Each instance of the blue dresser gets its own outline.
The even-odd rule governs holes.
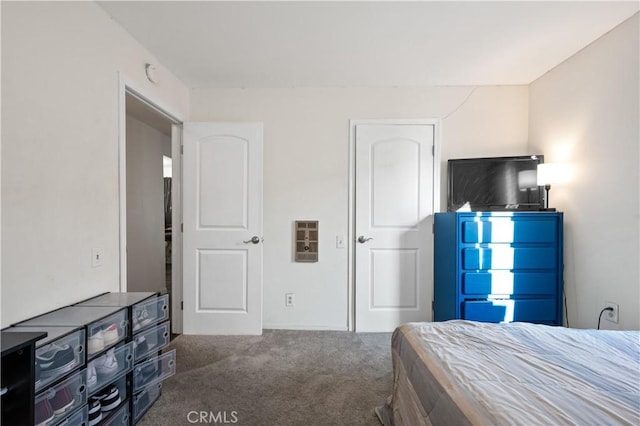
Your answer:
[[[522,321],[562,326],[563,268],[563,214],[556,212],[452,212],[434,214],[434,321],[461,319],[489,322],[505,322]]]

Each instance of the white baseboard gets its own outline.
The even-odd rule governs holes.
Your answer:
[[[298,330],[321,331],[347,331],[348,329],[346,325],[325,325],[303,324],[288,324],[268,323],[263,324],[263,329],[270,330],[270,329],[277,330]]]

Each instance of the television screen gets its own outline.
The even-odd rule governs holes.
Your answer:
[[[537,165],[543,162],[543,155],[484,158],[456,159],[449,159],[448,164],[448,211],[456,211],[468,203],[471,211],[498,210],[540,210],[543,206],[543,189],[537,186]]]

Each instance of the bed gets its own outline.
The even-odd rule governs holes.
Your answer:
[[[393,392],[385,405],[375,410],[384,426],[451,425],[534,425],[575,424],[579,425],[640,424],[640,331],[583,330],[526,323],[495,324],[454,320],[435,323],[408,323],[396,329],[392,337],[392,354],[394,374]]]

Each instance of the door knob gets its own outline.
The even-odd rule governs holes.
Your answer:
[[[253,236],[250,240],[243,241],[243,243],[247,244],[250,243],[257,244],[264,241],[264,239],[257,236]]]
[[[361,244],[366,242],[370,240],[372,240],[375,238],[369,237],[359,236],[357,240]]]

